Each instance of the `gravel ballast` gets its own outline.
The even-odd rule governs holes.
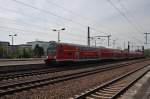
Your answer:
[[[146,64],[150,64],[150,61],[146,61],[146,62],[134,64],[132,65],[119,68],[107,71],[102,72],[87,76],[75,79],[62,82],[54,84],[50,84],[46,86],[41,87],[34,89],[24,91],[16,93],[16,94],[9,95],[1,97],[0,99],[66,99],[70,97],[74,97],[74,95],[79,94],[90,88],[92,88],[103,83],[126,73],[132,70],[142,66]]]

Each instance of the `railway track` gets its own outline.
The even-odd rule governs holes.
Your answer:
[[[24,71],[17,71],[19,72],[15,71],[17,72],[4,73],[0,74],[0,81],[3,80],[12,79],[22,77],[29,76],[40,75],[44,74],[57,72],[70,70],[81,69],[82,69],[83,67],[83,65],[82,68],[81,67],[77,67],[73,66],[75,67],[71,67],[67,68],[69,67],[65,68],[67,67],[61,67],[63,68],[59,67],[55,68],[57,67],[46,68],[34,70]],[[97,67],[94,65],[88,65],[84,66],[85,69],[86,66],[86,68],[91,67]],[[131,63],[134,63],[144,61],[142,60],[138,60],[134,61],[131,61]],[[98,66],[101,66],[106,65],[111,63],[103,63]],[[113,62],[116,63],[118,62]],[[145,58],[144,60],[146,60]],[[122,64],[124,64],[123,62]]]
[[[36,75],[40,75],[44,74],[57,72],[65,70],[66,69],[60,68],[46,68],[44,69],[38,70],[26,71],[20,72],[8,73],[4,74],[0,74],[0,81],[3,80],[12,79],[22,77],[32,76]]]
[[[16,78],[28,76],[40,75],[45,74],[58,72],[63,71],[72,70],[77,69],[81,69],[81,67],[71,67],[73,66],[68,67],[62,66],[64,67],[48,67],[40,69],[22,71],[19,71],[7,73],[1,73],[0,76],[0,81],[3,80],[11,79]],[[90,66],[83,66],[85,67],[89,67],[93,65],[88,65]],[[103,63],[102,65],[104,65]]]
[[[0,96],[1,96],[13,93],[24,90],[33,88],[46,85],[60,82],[68,80],[77,78],[93,74],[108,70],[115,69],[115,68],[119,68],[126,65],[130,65],[138,62],[130,62],[132,63],[120,64],[116,65],[112,66],[112,65],[110,66],[98,68],[93,68],[89,70],[90,69],[84,70],[80,70],[76,72],[63,74],[59,75],[51,75],[47,74],[37,75],[26,77],[22,77],[15,79],[4,80],[0,82]]]
[[[81,94],[82,95],[77,95],[73,98],[70,99],[116,99],[120,97],[122,94],[123,96],[123,93],[137,81],[142,77],[149,71],[150,71],[150,65],[145,65],[147,66],[144,66],[135,70],[132,71],[124,75],[114,79],[111,81],[105,83],[92,89],[87,90],[86,92]]]

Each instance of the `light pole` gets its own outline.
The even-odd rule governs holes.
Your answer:
[[[12,47],[14,43],[14,36],[17,36],[17,34],[12,34],[8,36],[12,37]]]
[[[62,31],[66,29],[64,28],[60,29],[56,30],[58,29],[53,29],[53,31],[57,31],[58,33],[58,44],[60,41],[60,33],[61,29]]]

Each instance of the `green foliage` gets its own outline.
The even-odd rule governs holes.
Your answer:
[[[33,52],[34,52],[34,56],[38,57],[42,57],[40,56],[44,55],[44,51],[43,47],[41,47],[37,44],[34,49]]]
[[[20,50],[17,50],[17,58],[29,58],[33,57],[33,51],[30,49],[24,48]]]
[[[31,49],[26,50],[24,47],[23,52],[23,57],[25,58],[29,58],[33,56],[33,53]]]
[[[4,48],[0,47],[0,58],[6,58],[7,56],[7,50]]]
[[[128,51],[128,49],[124,49],[124,51]]]
[[[12,50],[9,50],[5,48],[0,48],[0,58],[29,58],[33,57],[33,50],[30,48],[18,48],[14,50],[10,49]]]
[[[150,49],[145,49],[144,52],[145,57],[150,57]]]

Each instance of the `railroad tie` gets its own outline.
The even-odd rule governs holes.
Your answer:
[[[96,99],[91,97],[90,97],[86,97],[86,99]]]
[[[109,96],[115,93],[113,92],[96,92],[95,94],[102,96]]]
[[[93,94],[89,96],[92,98],[97,99],[108,99],[112,97],[108,96],[102,96]]]

